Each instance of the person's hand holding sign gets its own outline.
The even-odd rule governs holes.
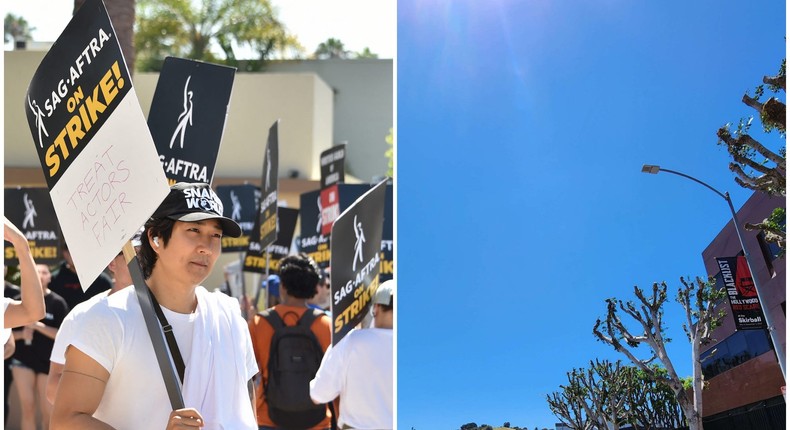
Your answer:
[[[166,430],[189,429],[198,429],[204,427],[204,420],[198,411],[193,408],[183,408],[171,412],[166,429]]]

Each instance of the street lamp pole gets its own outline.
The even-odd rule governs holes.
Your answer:
[[[761,289],[759,281],[753,269],[751,254],[745,244],[741,225],[728,192],[722,193],[706,183],[683,173],[667,169],[662,168],[656,165],[643,165],[642,169],[642,173],[657,174],[660,172],[666,172],[687,178],[704,186],[723,198],[727,203],[730,209],[735,229],[737,235],[753,280],[754,286],[761,304],[766,304],[761,293]],[[770,313],[763,309],[763,313],[774,348],[783,377],[786,381],[785,356],[781,341],[778,337]]]

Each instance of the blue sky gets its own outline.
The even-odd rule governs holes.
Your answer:
[[[654,281],[667,281],[673,298],[681,276],[705,275],[701,252],[731,218],[725,201],[696,183],[668,174],[640,174],[642,164],[656,164],[694,176],[730,194],[737,209],[751,194],[734,183],[725,149],[716,145],[716,129],[753,113],[739,100],[768,74],[775,74],[785,53],[785,6],[782,1],[760,10],[740,2],[631,2],[618,0],[561,2],[549,1],[398,0],[397,273],[399,280],[398,338],[398,428],[419,430],[456,429],[467,422],[553,428],[556,421],[544,398],[568,380],[565,373],[596,358],[626,359],[592,337],[593,324],[606,313],[605,298],[633,299],[633,285],[649,288]],[[671,299],[665,317],[673,341],[669,353],[681,374],[691,375],[690,348],[682,331],[680,306]],[[776,146],[776,135],[761,139]]]

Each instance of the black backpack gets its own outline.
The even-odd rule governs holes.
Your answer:
[[[324,354],[320,344],[311,329],[312,322],[325,313],[315,309],[307,309],[294,326],[286,326],[277,312],[272,309],[268,309],[260,313],[274,329],[270,349],[268,365],[268,379],[264,389],[264,396],[268,404],[269,416],[278,427],[289,430],[308,429],[320,423],[326,416],[326,404],[317,405],[310,399],[309,384],[316,374]]]

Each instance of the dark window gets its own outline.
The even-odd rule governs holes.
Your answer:
[[[707,379],[711,378],[773,349],[771,345],[770,339],[766,330],[744,330],[742,331],[737,331],[727,338],[719,343],[713,348],[701,354],[703,375]]]

